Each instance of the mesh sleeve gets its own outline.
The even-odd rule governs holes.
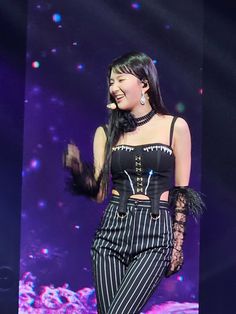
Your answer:
[[[93,164],[88,162],[84,162],[80,161],[79,163],[77,159],[72,159],[71,166],[69,169],[70,171],[70,176],[66,178],[65,185],[66,183],[66,190],[70,192],[75,195],[82,195],[91,198],[95,198],[97,195],[99,191],[101,180],[102,174],[101,172],[97,180],[95,178],[95,169]]]
[[[173,210],[173,248],[170,265],[167,269],[166,273],[166,277],[168,277],[179,271],[182,268],[184,260],[183,251],[183,246],[184,240],[186,233],[186,228],[187,216],[191,213],[196,220],[201,216],[206,206],[201,197],[200,193],[190,188],[185,186],[186,187],[174,187],[170,192],[169,201],[170,199],[170,206]]]

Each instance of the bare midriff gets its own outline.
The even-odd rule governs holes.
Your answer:
[[[143,199],[148,199],[150,198],[146,195],[140,194],[134,194],[130,196],[130,198]],[[162,193],[160,199],[161,200],[168,201],[168,199],[169,191],[166,191]],[[115,195],[119,195],[119,192],[117,190],[113,189],[112,190],[112,194]]]

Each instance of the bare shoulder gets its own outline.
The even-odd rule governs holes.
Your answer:
[[[177,133],[181,133],[182,134],[188,132],[189,132],[189,126],[187,122],[184,118],[180,117],[178,117],[175,122],[175,129]]]
[[[94,137],[95,140],[106,140],[106,134],[104,128],[104,126],[98,126],[96,129]]]
[[[186,139],[186,141],[190,141],[190,132],[189,127],[187,121],[183,118],[179,116],[170,115],[162,115],[162,119],[165,126],[169,129],[173,120],[174,117],[176,116],[177,118],[174,123],[173,136],[173,147],[174,149],[177,144],[179,147],[179,143],[184,143]]]
[[[101,155],[104,151],[107,139],[107,137],[104,130],[103,126],[98,126],[95,132],[93,143],[94,154],[99,155]]]
[[[159,116],[161,117],[159,118],[163,118],[161,119],[168,121],[172,121],[175,116],[174,115],[164,114]],[[183,125],[184,123],[187,124],[186,120],[183,118],[179,116],[177,116],[176,124],[177,123],[177,121],[180,126],[182,122]]]
[[[183,151],[184,148],[182,147],[191,147],[191,136],[189,127],[187,122],[184,118],[180,117],[178,117],[175,122],[174,132],[173,137],[173,144],[174,150],[177,155],[176,150],[179,146],[179,149]]]

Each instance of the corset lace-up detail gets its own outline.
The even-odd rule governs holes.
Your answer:
[[[170,145],[159,143],[153,143],[133,146],[123,144],[113,147],[111,168],[113,188],[119,193],[120,196],[119,213],[125,213],[126,204],[128,199],[131,195],[140,194],[146,195],[150,198],[153,218],[159,219],[160,197],[165,191],[169,191],[172,186],[172,181],[175,159],[171,145],[172,141],[173,129],[174,122],[178,117],[174,117],[171,122],[170,141]]]

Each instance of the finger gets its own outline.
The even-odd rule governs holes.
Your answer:
[[[78,147],[74,144],[68,144],[68,148],[72,149]]]

